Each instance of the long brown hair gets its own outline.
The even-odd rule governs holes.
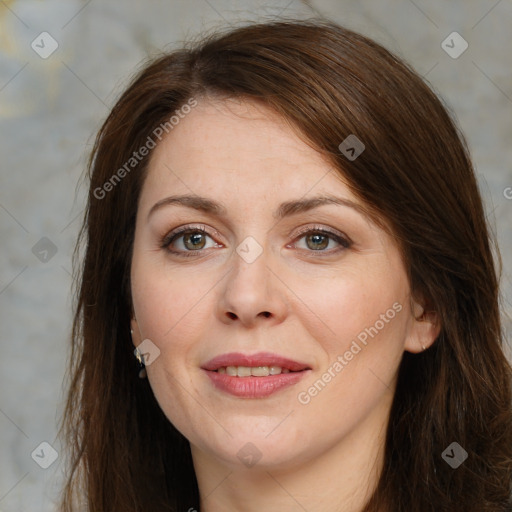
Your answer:
[[[498,277],[482,203],[464,138],[436,95],[410,67],[374,41],[330,22],[280,20],[255,24],[212,35],[193,45],[158,57],[145,64],[114,107],[98,133],[89,163],[90,187],[86,212],[75,254],[84,248],[84,257],[75,269],[78,278],[69,372],[69,394],[61,428],[69,447],[69,470],[60,508],[64,512],[76,511],[75,502],[94,512],[123,512],[199,510],[199,494],[188,440],[172,426],[157,404],[147,380],[139,380],[130,335],[131,304],[129,275],[137,204],[150,155],[128,169],[126,163],[171,116],[193,98],[209,95],[246,98],[262,102],[285,118],[310,145],[326,156],[380,223],[387,225],[399,243],[413,293],[424,297],[439,316],[442,331],[432,347],[420,354],[404,353],[387,432],[384,468],[374,495],[363,512],[386,510],[395,512],[426,511],[503,512],[512,510],[512,369],[505,356],[499,308]],[[351,161],[339,149],[340,142],[353,133],[366,147],[359,157]],[[467,459],[455,470],[441,456],[454,441],[468,453]]]

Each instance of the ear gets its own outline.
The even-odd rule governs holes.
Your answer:
[[[411,324],[408,336],[404,347],[406,351],[413,353],[419,353],[429,348],[435,341],[440,334],[441,328],[439,316],[433,307],[421,297],[417,300],[411,298]]]
[[[133,345],[136,347],[140,344],[141,340],[140,332],[137,321],[133,316],[130,322],[131,335]]]

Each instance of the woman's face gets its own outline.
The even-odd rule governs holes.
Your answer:
[[[391,237],[369,220],[337,171],[271,112],[251,102],[202,101],[176,125],[154,150],[138,207],[131,276],[134,311],[132,326],[135,346],[146,340],[143,351],[149,353],[147,369],[150,385],[165,415],[191,443],[193,454],[235,466],[258,464],[276,467],[292,467],[326,453],[372,443],[388,418],[397,371],[404,350],[419,352],[426,340],[424,327],[413,318],[422,313],[410,299],[410,289],[400,254]]]

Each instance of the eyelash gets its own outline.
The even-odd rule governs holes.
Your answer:
[[[188,233],[201,233],[212,238],[209,232],[202,226],[192,226],[188,225],[178,229],[164,236],[161,241],[161,248],[166,250],[171,253],[183,257],[191,257],[195,256],[199,253],[204,251],[204,249],[185,251],[176,251],[169,249],[169,245],[182,236]],[[330,251],[320,250],[316,251],[310,250],[307,252],[318,253],[319,258],[325,255],[331,255],[339,251],[347,249],[352,245],[352,241],[347,237],[321,227],[314,226],[301,229],[294,240],[297,241],[309,234],[321,234],[329,237],[333,240],[340,244],[341,247]]]

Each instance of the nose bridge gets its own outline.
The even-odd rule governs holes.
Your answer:
[[[227,275],[220,302],[220,314],[223,319],[238,319],[245,324],[250,324],[256,321],[258,317],[271,318],[282,318],[286,308],[283,292],[273,271],[273,258],[269,248],[261,244],[253,236],[247,236],[236,248],[232,256],[232,269]]]
[[[270,252],[268,248],[263,246],[253,236],[247,236],[236,248],[236,254],[233,255],[233,272],[230,279],[230,291],[235,293],[238,301],[250,302],[254,303],[254,307],[258,303],[263,307],[268,291],[270,267]]]

